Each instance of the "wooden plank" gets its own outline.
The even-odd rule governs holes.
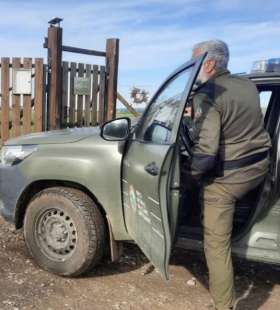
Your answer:
[[[140,114],[135,110],[134,109],[124,97],[119,93],[117,93],[117,98],[127,109],[133,116],[138,117]]]
[[[9,66],[9,68],[12,68],[12,63],[10,63]],[[20,66],[20,68],[23,68],[23,63],[21,63]],[[32,68],[35,68],[35,64],[32,64]],[[1,59],[0,61],[0,67],[1,65]]]
[[[68,101],[68,66],[69,66],[68,62],[63,62],[62,65],[62,108],[61,115],[62,127],[66,127],[67,125],[67,119]]]
[[[20,101],[20,95],[18,94],[13,94],[12,97],[12,133],[13,137],[16,137],[20,135],[21,134],[20,117],[21,112]],[[13,70],[18,69],[21,67],[21,59],[19,58],[12,58],[12,68]],[[13,73],[14,75],[14,70]]]
[[[49,125],[49,129],[53,129],[60,128],[61,124],[61,94],[62,68],[61,64],[62,56],[62,28],[58,27],[48,27],[48,64],[50,69],[51,69],[50,73],[49,86],[49,100],[48,104],[49,106],[49,119],[48,121]]]
[[[35,87],[34,108],[34,121],[35,125],[34,128],[35,132],[39,132],[43,130],[43,105],[44,77],[44,66],[43,59],[41,58],[35,58]]]
[[[86,49],[63,45],[62,48],[62,50],[68,52],[84,54],[94,56],[99,56],[104,57],[106,56],[106,52],[101,51],[93,50]]]
[[[77,104],[77,126],[80,127],[83,125],[83,95],[78,95]],[[80,63],[78,65],[78,75],[79,77],[83,77],[84,75],[84,64]]]
[[[2,58],[1,59],[1,90],[2,94],[1,107],[1,142],[4,143],[9,137],[9,65],[10,59],[5,57],[4,57]]]
[[[47,73],[48,69],[46,64],[43,64],[43,87],[42,108],[42,129],[43,131],[47,130],[48,123],[47,118],[47,109],[46,111],[47,105],[46,106],[47,97],[47,92],[46,88],[47,88],[46,82],[47,78]]]
[[[92,126],[98,125],[97,124],[97,104],[98,86],[98,77],[99,73],[97,64],[93,66],[92,83],[92,99],[91,103],[92,109]]]
[[[30,133],[31,131],[31,95],[23,95],[23,133],[26,134]],[[23,63],[23,67],[26,69],[31,69],[32,67],[32,58],[24,58]]]
[[[99,124],[103,124],[104,123],[106,119],[105,114],[105,86],[106,76],[105,67],[101,65],[100,70],[99,89],[99,113],[98,122]]]
[[[74,92],[74,79],[76,75],[76,63],[72,62],[71,61],[70,68],[70,89],[69,108],[69,126],[71,127],[75,126],[75,97],[76,99]]]
[[[118,68],[119,54],[119,39],[107,39],[106,46],[106,72],[108,76],[106,91],[107,91],[106,98],[106,119],[108,120],[112,119],[116,117],[116,111],[117,89]]]
[[[90,126],[91,115],[90,110],[90,95],[86,95],[85,98],[85,126]],[[90,84],[91,82],[91,65],[87,64],[86,67],[86,77],[90,79]]]

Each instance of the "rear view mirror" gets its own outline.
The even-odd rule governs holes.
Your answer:
[[[120,141],[125,140],[128,138],[130,131],[130,125],[131,123],[129,118],[121,118],[113,120],[112,120],[102,125],[101,130],[101,137],[106,140],[111,141]]]

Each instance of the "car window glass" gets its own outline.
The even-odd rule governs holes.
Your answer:
[[[168,82],[168,83],[149,107],[147,112],[143,123],[139,131],[136,135],[136,138],[145,141],[152,142],[158,144],[169,144],[172,134],[172,129],[178,113],[183,93],[190,75],[192,67],[181,72]]]
[[[266,90],[264,91],[260,91],[259,96],[260,94],[260,103],[263,116],[264,118],[271,98],[272,92],[271,90]]]

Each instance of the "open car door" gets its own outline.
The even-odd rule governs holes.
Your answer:
[[[168,209],[171,201],[171,181],[174,163],[174,156],[178,151],[176,146],[179,128],[185,105],[205,55],[186,63],[169,76],[152,99],[142,116],[131,139],[128,143],[122,166],[122,187],[125,223],[128,232],[149,259],[165,278],[168,279],[168,268],[172,243],[171,239],[169,215]],[[178,192],[179,184],[175,184]]]

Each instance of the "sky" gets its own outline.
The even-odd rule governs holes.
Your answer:
[[[280,57],[280,0],[272,0],[144,0],[76,0],[22,1],[16,0],[0,1],[1,6],[0,33],[1,57],[47,57],[47,51],[43,47],[43,42],[47,32],[48,22],[52,17],[58,16],[63,18],[63,44],[84,48],[100,50],[105,50],[106,38],[120,38],[120,55],[118,89],[128,100],[130,90],[134,86],[146,89],[152,94],[171,71],[191,57],[192,46],[197,42],[210,39],[221,39],[228,43],[230,51],[230,58],[229,69],[233,72],[249,72],[254,60]],[[63,53],[63,60],[83,62],[93,64],[102,64],[104,60],[96,57]]]

